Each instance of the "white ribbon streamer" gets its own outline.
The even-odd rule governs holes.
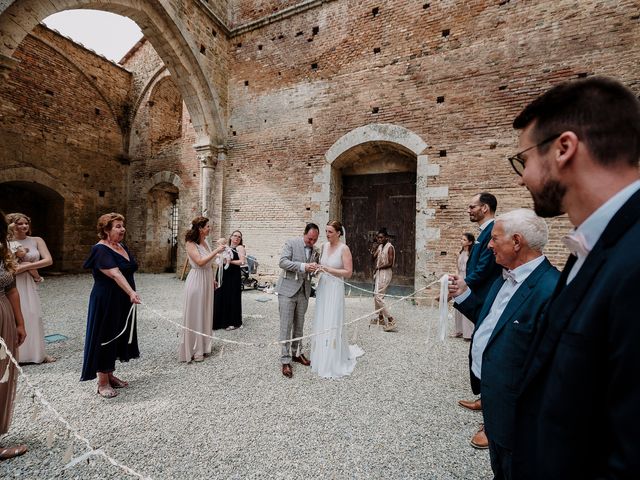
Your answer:
[[[449,276],[446,274],[439,279],[440,285],[439,308],[439,324],[438,337],[442,343],[445,341],[447,330],[449,313],[448,298],[448,288]]]
[[[132,343],[134,328],[135,330],[135,325],[137,314],[136,304],[133,302],[129,311],[124,328],[117,336],[110,340],[100,344],[104,346],[114,341],[125,333],[129,324],[129,319],[132,318],[131,330],[128,342],[130,344]]]

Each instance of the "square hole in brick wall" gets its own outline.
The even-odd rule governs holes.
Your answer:
[[[318,64],[316,63],[312,63],[311,65],[311,69],[314,70],[316,70],[318,68]]]
[[[245,86],[249,86],[249,81],[247,80],[245,80],[244,83]]]
[[[313,124],[313,118],[308,118],[308,124]]]
[[[200,52],[201,54],[205,54],[206,52],[206,47],[203,45],[201,45],[200,48]]]
[[[446,29],[442,30],[442,37],[448,37],[450,34],[450,29]]]
[[[375,114],[379,113],[379,107],[373,107],[372,109],[372,113]]]
[[[258,45],[258,50],[262,50],[263,49],[263,45]]]
[[[100,197],[105,197],[105,191],[98,191],[99,198]]]
[[[295,35],[296,37],[301,36],[303,35],[303,31],[297,31]]]
[[[443,96],[438,96],[436,100],[438,104],[439,103],[444,103],[445,99],[445,97]]]
[[[381,52],[381,48],[380,47],[376,47],[373,49],[373,53],[376,54],[380,53]]]
[[[439,156],[442,157],[446,157],[447,155],[447,151],[445,150],[440,150],[439,152]]]
[[[430,8],[430,4],[428,3],[424,3],[426,4],[423,4],[422,8],[426,10],[426,9]]]
[[[379,7],[375,7],[372,9],[372,13],[373,17],[376,17],[379,13]]]
[[[216,30],[212,28],[211,31],[212,36],[215,37],[217,36],[217,34]]]
[[[317,35],[319,32],[319,26],[314,26],[312,29],[312,35]]]

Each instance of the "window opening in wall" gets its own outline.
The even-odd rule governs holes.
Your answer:
[[[171,236],[170,240],[171,248],[171,257],[170,259],[171,271],[175,271],[177,263],[178,236],[179,215],[177,199],[174,199],[172,206],[171,213]]]

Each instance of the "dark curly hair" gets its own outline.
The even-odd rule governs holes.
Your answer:
[[[186,232],[185,236],[185,240],[188,242],[199,243],[200,237],[200,229],[205,227],[209,223],[209,219],[203,216],[199,216],[194,218],[191,222],[191,228]]]

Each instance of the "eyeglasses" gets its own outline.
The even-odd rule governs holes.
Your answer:
[[[508,158],[509,163],[517,174],[517,175],[522,176],[525,168],[525,159],[521,156],[528,151],[541,146],[558,138],[562,134],[558,133],[560,134],[555,134],[545,139],[537,144],[527,148],[524,150]]]

